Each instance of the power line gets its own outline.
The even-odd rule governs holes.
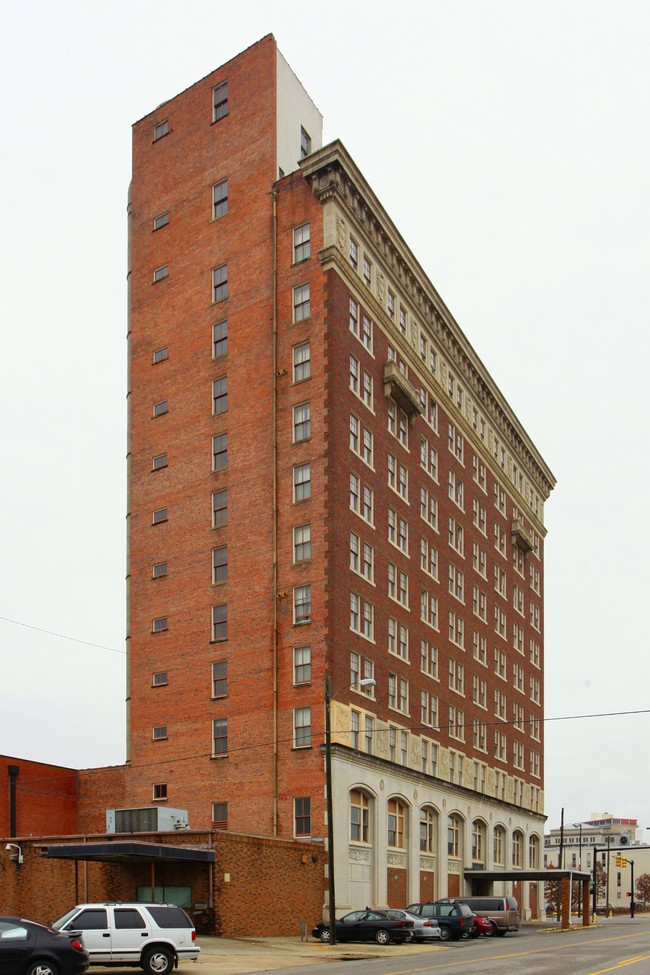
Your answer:
[[[126,651],[103,645],[97,644],[92,642],[51,631],[44,628],[31,625],[23,622],[0,616],[0,621],[2,621],[10,623],[63,639],[89,646],[110,651],[111,652],[126,655]]]
[[[175,764],[202,758],[213,758],[213,751],[208,751],[129,766],[133,771]],[[577,720],[604,717],[628,716],[642,714],[650,714],[650,709],[575,715],[566,715],[540,719],[543,722],[552,722],[568,720]],[[448,730],[452,725],[433,727],[422,725],[403,727],[395,725],[396,731],[403,731],[437,733]],[[273,739],[227,749],[227,756],[259,748],[273,747]],[[18,786],[55,779],[74,777],[70,776],[56,776],[34,779],[18,779]],[[95,775],[124,768],[124,764],[90,769]],[[513,726],[514,721],[497,721],[484,723],[494,726]],[[278,738],[275,743],[282,744],[294,741],[294,734],[285,738]],[[373,729],[372,734],[388,734],[389,727],[379,729]],[[352,728],[344,730],[337,729],[337,735],[351,735]],[[324,738],[324,731],[312,738]],[[459,746],[467,743],[458,741]],[[80,769],[76,771],[89,771],[86,769]],[[470,724],[462,727],[472,727]]]

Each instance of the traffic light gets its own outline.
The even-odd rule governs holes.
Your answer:
[[[621,856],[621,865],[622,867],[626,867],[627,862],[627,858],[623,856],[622,858]]]
[[[616,866],[619,867],[621,866],[621,856],[620,854],[616,854]]]

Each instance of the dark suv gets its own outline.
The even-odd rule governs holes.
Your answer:
[[[441,931],[440,937],[442,941],[457,940],[465,936],[472,937],[474,932],[473,912],[466,904],[459,900],[448,900],[444,901],[410,904],[406,909],[410,913],[423,917],[436,919]]]

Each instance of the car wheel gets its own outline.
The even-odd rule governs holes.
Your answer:
[[[440,925],[440,941],[448,941],[452,940],[452,933],[450,928],[445,925]]]
[[[490,931],[491,936],[497,936],[498,932],[498,929],[496,924],[493,920],[491,923],[491,933]]]
[[[496,928],[496,932],[495,932],[497,936],[502,937],[506,935],[506,929],[502,929]]]
[[[390,941],[390,936],[388,932],[384,929],[380,929],[376,931],[375,938],[376,942],[381,945],[387,945]]]
[[[319,937],[320,941],[324,943],[330,943],[330,932],[329,928],[325,928],[321,930]]]
[[[58,975],[58,968],[51,962],[43,960],[38,960],[31,963],[26,970],[26,975]]]
[[[167,975],[172,970],[174,962],[173,956],[170,950],[164,947],[157,947],[147,952],[143,957],[141,966],[148,975]]]

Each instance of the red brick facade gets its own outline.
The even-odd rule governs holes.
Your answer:
[[[12,781],[14,785],[15,836],[41,835],[45,833],[76,833],[77,801],[77,770],[0,755],[0,837],[11,837]],[[11,776],[10,769],[14,770]]]

